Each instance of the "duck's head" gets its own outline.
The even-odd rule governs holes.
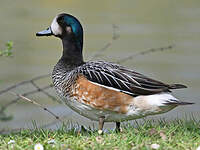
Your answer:
[[[47,29],[36,33],[36,36],[49,36],[53,35],[62,39],[63,40],[69,41],[71,42],[75,42],[77,47],[82,50],[83,42],[83,29],[79,21],[73,16],[69,14],[63,13],[58,15],[53,19],[53,20],[51,24]]]

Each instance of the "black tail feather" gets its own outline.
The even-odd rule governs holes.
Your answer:
[[[176,89],[187,88],[187,86],[180,84],[173,84],[169,85],[169,88],[172,89]]]
[[[191,105],[196,103],[188,102],[179,102],[178,105]]]
[[[196,103],[188,102],[184,102],[176,101],[172,102],[170,101],[163,104],[170,105],[191,105]]]

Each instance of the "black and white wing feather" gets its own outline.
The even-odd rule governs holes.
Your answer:
[[[159,81],[154,80],[134,71],[126,68],[117,64],[116,64],[100,61],[88,62],[81,66],[77,68],[79,73],[83,75],[90,81],[105,87],[112,88],[121,92],[123,92],[133,96],[144,95],[149,95],[158,93],[163,92],[170,92],[170,89],[186,88],[186,86],[179,84],[173,84],[171,85],[163,83]]]

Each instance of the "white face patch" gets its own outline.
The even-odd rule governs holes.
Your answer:
[[[61,35],[62,33],[62,29],[57,22],[57,15],[52,22],[51,27],[51,29],[54,35]]]

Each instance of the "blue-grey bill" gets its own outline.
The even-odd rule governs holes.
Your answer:
[[[53,34],[50,27],[48,28],[47,29],[36,33],[36,36],[49,36],[53,35]]]

